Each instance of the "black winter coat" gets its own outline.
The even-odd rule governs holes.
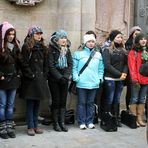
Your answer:
[[[7,53],[3,53],[3,55],[1,55],[0,60],[0,77],[4,76],[5,79],[4,80],[0,80],[0,89],[17,89],[19,87],[20,81],[20,65],[19,58],[18,58],[20,53],[20,49],[19,49],[15,47],[14,47],[12,51],[11,51],[8,49]]]
[[[102,53],[104,63],[105,71],[104,76],[107,77],[116,78],[120,78],[122,73],[127,73],[128,70],[127,65],[127,58],[126,54],[121,50],[123,49],[116,50],[112,50],[114,51],[110,52],[110,49],[106,48]]]
[[[66,54],[68,67],[63,69],[60,69],[56,68],[56,64],[58,63],[58,59],[60,54],[60,50],[58,46],[56,44],[52,43],[49,46],[49,79],[50,81],[54,81],[59,82],[62,77],[64,77],[68,79],[69,79],[70,76],[72,71],[72,58],[71,53],[69,47]]]
[[[40,43],[36,43],[31,52],[26,48],[28,48],[26,44],[23,45],[22,50],[22,54],[23,58],[22,63],[22,70],[23,74],[21,90],[20,95],[23,98],[27,99],[38,100],[49,99],[50,97],[49,89],[47,79],[48,70],[48,66],[47,57],[44,55],[42,46]]]

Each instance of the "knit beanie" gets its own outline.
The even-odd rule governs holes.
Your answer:
[[[131,28],[129,32],[129,36],[131,36],[136,30],[141,31],[141,28],[139,26],[135,26]]]
[[[28,35],[31,36],[35,34],[35,33],[39,33],[43,34],[42,29],[41,28],[34,25],[35,26],[31,26],[28,30]]]
[[[55,35],[58,40],[62,38],[67,38],[67,32],[63,30],[58,30],[60,31],[57,31]]]
[[[7,22],[3,22],[2,26],[3,24],[2,29],[2,39],[4,39],[5,35],[7,30],[11,28],[14,28],[11,24]]]
[[[83,38],[83,43],[86,44],[87,42],[92,40],[92,41],[96,42],[96,40],[94,36],[95,35],[89,34],[85,34]]]
[[[139,34],[135,37],[135,44],[138,44],[141,39],[143,38],[147,38],[147,36],[145,34],[141,33]]]
[[[110,41],[114,41],[115,37],[119,34],[123,34],[118,30],[114,30],[110,32],[112,33],[109,34],[109,39]]]

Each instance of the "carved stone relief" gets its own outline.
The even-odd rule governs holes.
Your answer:
[[[14,3],[18,5],[32,6],[33,6],[38,3],[42,2],[44,0],[7,0],[10,1],[12,3]]]
[[[99,40],[104,39],[107,34],[113,29],[118,29],[127,36],[129,28],[130,10],[129,8],[130,6],[129,0],[120,0],[120,3],[119,0],[96,0],[96,31],[98,35],[99,39]]]

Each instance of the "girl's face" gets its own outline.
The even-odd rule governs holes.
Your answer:
[[[8,42],[10,42],[10,44],[13,40],[15,36],[15,31],[13,31],[15,30],[11,31],[8,33],[7,38]]]
[[[42,33],[35,33],[33,36],[35,41],[41,41],[42,35]]]
[[[122,34],[118,34],[115,38],[114,41],[116,43],[121,44],[123,41],[123,35]]]
[[[90,49],[94,48],[95,44],[95,41],[93,40],[88,41],[86,43],[86,47],[90,48]]]
[[[65,46],[63,47],[67,46],[67,38],[61,38],[58,40],[58,44],[61,46]]]
[[[147,42],[147,39],[146,38],[142,38],[139,42],[140,46],[142,46],[142,47],[146,46]]]
[[[135,39],[135,38],[140,32],[140,30],[136,30],[133,34],[133,39]]]

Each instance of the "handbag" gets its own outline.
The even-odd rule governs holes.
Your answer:
[[[109,132],[116,132],[118,129],[117,125],[117,121],[116,117],[115,117],[109,112],[103,112],[101,116],[101,121],[100,126],[104,131]]]
[[[68,124],[74,124],[75,122],[75,113],[73,109],[70,109],[66,111],[65,114],[65,123]]]
[[[96,124],[98,123],[98,118],[99,116],[98,109],[99,111],[98,106],[97,104],[94,104],[95,112],[94,111],[94,116],[93,123]]]
[[[148,77],[148,62],[146,62],[142,64],[141,65],[139,69],[139,73],[144,76],[147,77]]]
[[[71,83],[70,83],[68,91],[73,94],[76,95],[76,82],[72,80],[71,79]]]
[[[80,76],[81,73],[82,75],[82,73],[88,65],[91,60],[95,54],[95,51],[92,51],[90,55],[88,60],[87,61],[84,65],[79,72],[78,76]],[[71,81],[71,82],[68,89],[69,93],[73,93],[72,94],[76,95],[76,82],[72,80]]]
[[[121,122],[129,127],[133,129],[137,128],[136,121],[137,116],[136,118],[136,116],[128,112],[130,111],[127,110],[122,110],[121,113]]]

